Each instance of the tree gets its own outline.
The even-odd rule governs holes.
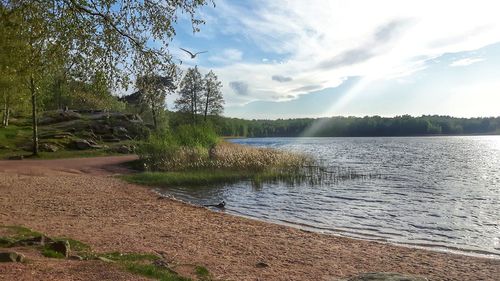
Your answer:
[[[27,50],[27,45],[15,36],[18,32],[17,23],[21,20],[18,15],[12,16],[9,15],[7,10],[0,5],[0,90],[1,99],[0,100],[2,115],[2,126],[6,128],[9,124],[10,114],[13,109],[18,109],[23,108],[24,93],[21,86],[25,73],[21,70],[22,64],[20,63]]]
[[[157,129],[158,127],[158,111],[163,110],[165,106],[166,100],[166,95],[172,92],[176,89],[174,82],[174,77],[171,75],[164,76],[158,75],[140,76],[136,81],[136,87],[139,91],[140,95],[140,102],[147,105],[150,108],[153,120],[154,128]]]
[[[180,84],[179,97],[175,102],[175,108],[181,112],[190,114],[192,119],[192,123],[196,123],[196,116],[203,111],[201,111],[202,100],[201,100],[204,88],[203,85],[203,80],[201,75],[196,66],[193,68],[189,68],[187,71]]]
[[[17,31],[14,36],[28,47],[25,56],[21,56],[20,69],[27,70],[26,88],[30,91],[32,110],[33,144],[33,154],[38,154],[37,98],[41,91],[40,82],[44,75],[59,68],[54,66],[71,66],[71,73],[81,81],[88,81],[96,71],[101,71],[105,75],[110,87],[128,87],[130,74],[141,69],[154,67],[160,69],[167,67],[172,61],[167,49],[169,42],[175,34],[174,24],[177,20],[178,13],[190,14],[193,30],[198,32],[198,27],[203,21],[195,18],[196,8],[206,4],[205,0],[153,1],[121,0],[0,0],[0,8],[5,15],[2,19],[2,26],[8,22],[15,22]],[[157,44],[147,43],[152,41]]]
[[[204,86],[202,99],[204,100],[204,112],[203,112],[205,122],[207,119],[207,115],[220,115],[223,111],[223,106],[224,102],[221,90],[222,84],[218,79],[218,78],[212,70],[205,75],[203,82]]]

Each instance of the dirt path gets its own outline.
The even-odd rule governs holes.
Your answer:
[[[307,232],[292,228],[233,216],[208,210],[167,199],[161,199],[147,188],[125,183],[111,175],[124,170],[113,165],[134,158],[120,157],[35,161],[0,161],[0,225],[23,225],[53,236],[66,236],[86,242],[98,251],[147,252],[164,252],[169,259],[179,263],[205,265],[216,278],[227,280],[333,280],[363,272],[388,271],[425,275],[431,280],[500,280],[500,260],[484,259],[441,253]],[[90,262],[72,261],[57,262],[40,259],[31,264],[0,264],[0,280],[11,280],[41,280],[139,280],[136,276],[114,270],[104,271],[102,262]],[[259,262],[265,262],[269,267],[260,268],[255,265]]]

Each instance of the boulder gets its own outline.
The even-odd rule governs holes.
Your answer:
[[[109,134],[109,133],[113,132],[113,128],[106,124],[95,123],[97,124],[92,124],[90,129],[91,129],[93,133],[101,135],[105,134]]]
[[[364,273],[350,278],[345,281],[428,281],[428,279],[424,277],[420,276],[400,274],[401,273],[385,272],[377,272],[373,273]]]
[[[55,152],[59,150],[59,147],[57,145],[49,143],[41,143],[39,149],[41,150],[39,151],[50,152]]]
[[[24,262],[25,260],[25,256],[22,254],[14,252],[0,252],[0,262]]]
[[[130,154],[134,152],[135,150],[135,146],[131,145],[121,145],[116,147],[111,151],[123,154]]]
[[[79,139],[81,140],[76,140],[72,142],[72,147],[73,147],[80,150],[95,149],[99,149],[104,147],[102,146],[97,144],[95,141],[91,140]]]
[[[124,135],[128,133],[128,131],[125,127],[121,126],[115,126],[117,127],[113,127],[113,134],[120,135]]]
[[[121,140],[113,135],[104,135],[101,137],[102,141],[107,142],[120,142]]]
[[[81,140],[76,140],[72,143],[75,148],[81,150],[92,149],[92,145],[88,140],[80,139]]]
[[[59,241],[53,242],[49,244],[49,248],[54,251],[60,253],[66,257],[70,256],[69,255],[70,249],[70,245],[68,241],[66,240],[61,240],[63,241]]]

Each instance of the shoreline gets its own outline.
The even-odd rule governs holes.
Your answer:
[[[62,236],[74,238],[89,244],[97,251],[145,252],[149,253],[162,252],[173,261],[177,263],[204,265],[218,280],[308,280],[312,277],[317,280],[334,280],[351,277],[364,272],[396,272],[423,276],[433,280],[496,280],[500,273],[500,260],[467,256],[405,247],[377,242],[316,233],[295,228],[219,212],[170,199],[158,199],[158,195],[151,188],[126,183],[113,176],[124,171],[111,169],[104,166],[118,162],[119,156],[95,159],[72,159],[31,163],[27,162],[17,164],[11,161],[0,161],[0,193],[0,221],[2,225],[21,225],[46,233],[50,236]],[[0,265],[0,277],[30,280],[57,280],[64,276],[79,279],[88,262],[66,261],[54,269],[54,260],[49,262],[38,260],[25,265]],[[127,277],[119,278],[111,275],[100,280],[134,280]],[[268,267],[262,268],[255,266],[260,262],[266,263]],[[80,270],[73,270],[77,266]]]
[[[466,257],[491,259],[494,260],[500,260],[500,255],[483,250],[479,250],[458,248],[454,248],[442,245],[424,245],[416,243],[415,244],[402,242],[390,241],[382,238],[378,239],[372,239],[368,238],[369,234],[364,237],[357,237],[353,235],[343,235],[341,230],[336,231],[336,230],[323,229],[308,225],[271,219],[260,218],[233,211],[225,212],[227,211],[219,211],[177,198],[173,195],[168,194],[164,194],[158,191],[153,187],[145,186],[146,188],[150,188],[154,193],[167,199],[194,207],[201,207],[213,212],[218,212],[229,215],[276,225],[289,227],[307,232],[316,233],[322,235],[328,235],[345,238],[369,242],[379,243],[412,249],[417,249],[447,254],[460,255]],[[364,234],[361,233],[358,235],[362,236]]]

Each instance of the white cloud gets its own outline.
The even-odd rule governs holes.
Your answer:
[[[249,84],[248,94],[243,97],[234,93],[230,87],[223,87],[228,105],[243,103],[256,100],[270,100],[283,99],[316,90],[338,86],[346,77],[355,76],[365,77],[367,81],[407,76],[426,67],[426,61],[447,53],[475,50],[489,44],[500,41],[500,18],[498,14],[500,3],[494,0],[460,1],[436,1],[432,0],[412,1],[389,0],[371,1],[356,0],[352,1],[317,0],[309,1],[297,0],[255,1],[252,10],[236,5],[231,1],[221,0],[214,11],[218,23],[222,23],[221,34],[241,36],[265,52],[280,58],[281,63],[271,63],[267,60],[247,62],[245,60],[233,59],[230,64],[214,69],[226,84],[232,81],[241,81]],[[271,77],[276,74],[294,79],[285,83],[273,83]]]
[[[451,63],[450,66],[456,67],[457,66],[467,66],[484,60],[484,58],[467,58],[463,59],[457,60]]]
[[[240,50],[232,48],[227,48],[229,49],[225,49],[219,54],[209,57],[209,61],[220,63],[226,63],[224,64],[230,63],[234,63],[239,61],[242,60],[243,54]]]

